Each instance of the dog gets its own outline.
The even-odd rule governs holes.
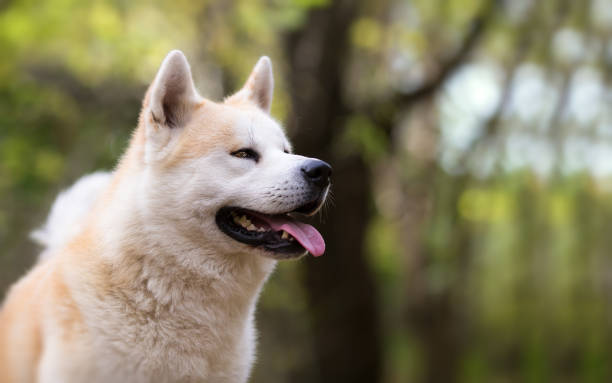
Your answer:
[[[247,382],[255,354],[254,310],[259,293],[278,260],[297,259],[308,252],[317,257],[325,252],[325,241],[315,228],[296,219],[296,215],[313,215],[323,206],[330,187],[331,167],[323,161],[294,154],[281,126],[269,115],[273,92],[272,64],[268,57],[261,57],[241,90],[219,103],[205,99],[196,91],[188,62],[181,51],[169,52],[144,98],[139,120],[128,147],[113,173],[99,173],[85,177],[59,196],[45,225],[32,236],[47,246],[34,268],[11,288],[0,311],[0,383],[142,382]]]

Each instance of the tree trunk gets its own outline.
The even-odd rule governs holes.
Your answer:
[[[355,1],[334,1],[329,7],[312,10],[302,28],[289,34],[285,42],[289,65],[289,81],[291,88],[293,112],[288,123],[299,153],[328,161],[333,167],[333,204],[323,213],[323,222],[318,224],[327,243],[327,253],[319,259],[308,258],[304,263],[304,282],[309,303],[314,335],[315,352],[319,369],[317,382],[378,382],[381,374],[381,347],[373,276],[366,261],[364,249],[365,232],[370,218],[371,180],[368,167],[359,155],[340,157],[335,153],[334,144],[344,128],[345,105],[342,99],[343,75],[349,47],[347,33],[355,14]]]

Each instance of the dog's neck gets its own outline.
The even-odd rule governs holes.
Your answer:
[[[108,360],[116,360],[115,366],[128,366],[124,374],[145,377],[147,381],[178,381],[186,376],[208,381],[245,381],[254,357],[255,347],[254,312],[257,299],[263,285],[275,266],[275,261],[250,254],[220,254],[203,242],[202,236],[187,235],[167,222],[151,221],[152,216],[144,213],[138,192],[130,189],[135,181],[126,182],[117,174],[112,186],[98,201],[91,216],[96,218],[95,222],[90,220],[80,239],[73,242],[71,252],[75,258],[66,260],[76,266],[64,270],[72,270],[67,282],[74,287],[76,301],[100,353],[107,353]],[[79,247],[79,241],[87,241],[87,246]],[[82,248],[96,251],[85,252]]]
[[[92,224],[89,235],[96,239],[103,255],[99,260],[104,265],[99,272],[105,273],[100,278],[106,282],[115,299],[121,299],[126,308],[138,315],[149,318],[153,316],[158,321],[182,321],[186,326],[212,325],[210,312],[215,312],[214,319],[225,328],[236,328],[232,333],[240,333],[240,327],[249,327],[256,301],[263,284],[274,268],[275,261],[250,254],[217,254],[212,246],[208,247],[203,234],[199,237],[187,234],[167,223],[151,221],[151,212],[143,211],[142,195],[136,190],[126,189],[135,182],[123,182],[121,174],[116,174],[108,195],[102,197],[96,209],[97,222]]]

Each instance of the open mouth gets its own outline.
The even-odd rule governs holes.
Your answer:
[[[325,243],[320,233],[312,226],[301,222],[289,215],[291,213],[270,215],[235,207],[224,207],[217,212],[216,223],[225,234],[238,241],[274,253],[275,257],[288,258],[296,257],[308,251],[315,257],[323,254],[325,250]],[[311,211],[300,208],[294,212]]]

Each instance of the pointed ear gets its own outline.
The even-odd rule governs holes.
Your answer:
[[[255,66],[242,89],[228,99],[229,102],[243,100],[247,100],[254,103],[260,108],[267,113],[269,113],[272,101],[274,84],[271,60],[266,56],[262,56],[258,61]]]
[[[149,91],[149,107],[154,121],[171,128],[183,126],[188,120],[193,109],[199,97],[195,89],[189,64],[186,58],[182,52],[177,50],[172,50],[166,57],[163,62]]]

